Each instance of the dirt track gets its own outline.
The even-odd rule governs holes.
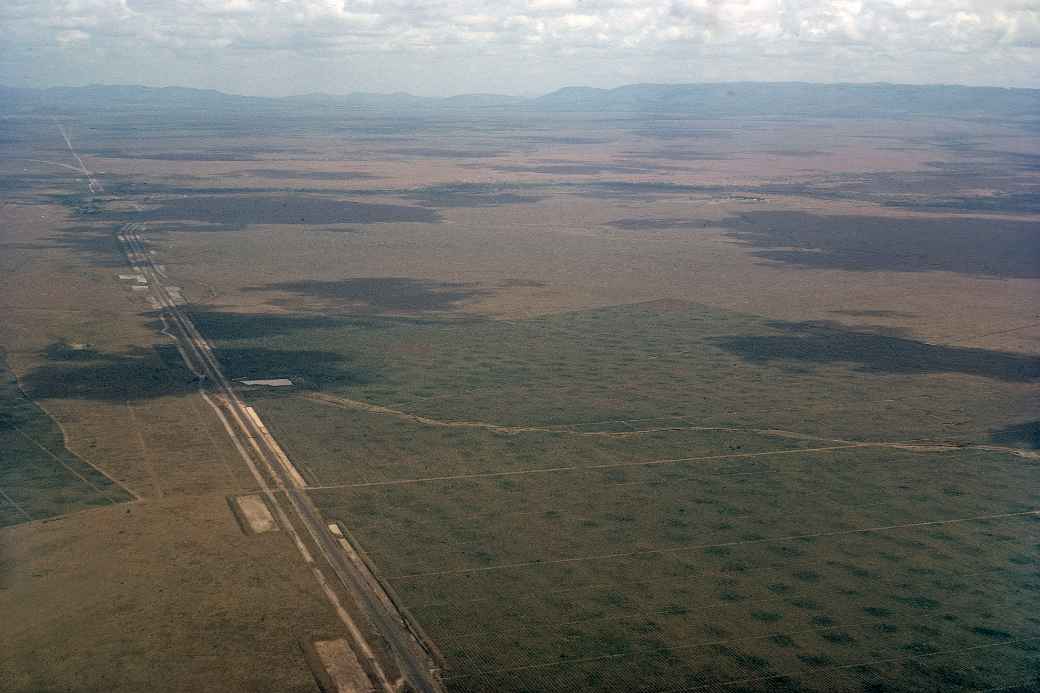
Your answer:
[[[315,392],[298,394],[298,397],[333,406],[389,416],[428,426],[462,428],[476,428],[509,434],[536,432],[593,437],[628,438],[647,434],[668,431],[714,431],[747,433],[786,438],[827,442],[850,447],[876,447],[918,452],[942,452],[966,449],[974,449],[1011,454],[1028,459],[1040,459],[1040,453],[1005,446],[983,445],[956,445],[929,442],[915,443],[911,442],[861,441],[821,437],[799,432],[776,429],[743,428],[733,427],[671,426],[629,431],[576,431],[557,427],[511,426],[479,421],[449,421],[439,420],[357,400]]]

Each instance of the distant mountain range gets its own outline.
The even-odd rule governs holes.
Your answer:
[[[123,109],[217,111],[308,109],[355,109],[396,112],[455,110],[633,113],[679,113],[694,116],[839,116],[854,117],[916,115],[1040,117],[1040,90],[936,85],[770,83],[740,82],[693,84],[634,84],[611,89],[567,87],[534,99],[492,94],[470,94],[442,98],[422,97],[400,92],[390,94],[354,93],[345,95],[315,94],[278,98],[250,97],[192,88],[96,85],[39,89],[0,87],[0,113],[53,113]]]

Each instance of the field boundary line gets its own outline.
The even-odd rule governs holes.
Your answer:
[[[487,669],[477,669],[485,674],[508,673],[540,669],[614,659],[637,658],[644,656],[656,656],[665,651],[678,651],[768,639],[780,635],[799,635],[837,630],[856,629],[877,622],[873,618],[850,623],[782,631],[771,631],[766,634],[712,640],[690,641],[665,648],[657,647],[648,647],[643,649],[624,652],[604,652],[600,654],[561,660],[540,661],[525,665]],[[471,657],[470,662],[479,661],[481,656]]]
[[[1036,675],[1026,679],[1022,679],[1017,683],[982,689],[972,689],[972,693],[997,693],[1001,691],[1008,691],[1016,689],[1021,690],[1029,690],[1025,687],[1036,684],[1037,679]]]
[[[102,505],[89,506],[53,515],[31,519],[30,521],[17,523],[0,529],[10,529],[14,527],[21,526],[36,525],[79,516],[110,511],[124,505],[136,505],[147,504],[156,500],[149,498],[137,498],[118,503]]]
[[[395,417],[428,426],[454,428],[475,428],[505,433],[541,432],[552,433],[566,433],[582,435],[602,435],[602,434],[555,430],[543,427],[506,426],[489,422],[473,421],[448,421],[436,419],[358,400],[333,396],[315,392],[295,395],[296,397],[342,408]]]
[[[104,315],[113,313],[111,311],[101,310],[92,308],[78,309],[63,308],[43,307],[25,306],[5,304],[0,304],[0,309],[5,310],[14,310],[30,312],[49,312],[79,314],[83,313]],[[38,353],[38,351],[25,349],[27,350],[17,350],[7,351],[7,353]],[[7,243],[0,243],[1,246]]]
[[[716,577],[730,577],[734,571],[726,571],[719,569],[711,569],[680,577],[665,577],[646,580],[623,580],[609,583],[605,582],[593,583],[576,587],[530,592],[523,592],[513,595],[507,595],[511,602],[530,601],[556,595],[568,595],[588,591],[614,589],[621,587],[678,583]],[[793,568],[816,566],[828,563],[827,559],[814,559],[806,561],[793,562],[784,566],[770,565],[753,568],[740,572],[742,576],[784,571]],[[413,610],[421,612],[428,609],[499,600],[501,595],[460,600],[446,600],[428,601],[411,606]],[[955,573],[948,571],[938,571],[954,578],[965,578],[1004,572],[1014,574],[1030,572],[1031,568],[1027,567],[1020,570],[1012,570],[1001,567],[963,573]]]
[[[704,690],[718,686],[728,687],[775,679],[812,675],[824,672],[845,670],[871,666],[879,664],[907,661],[988,649],[1018,645],[1025,643],[1040,641],[1039,637],[1012,640],[998,643],[991,643],[969,647],[935,651],[923,654],[879,659],[821,668],[800,674],[791,673],[749,678],[734,680],[718,684],[709,684],[692,689],[687,687],[676,689],[670,689],[661,693],[678,693],[691,690]]]
[[[26,161],[35,163],[39,163],[51,165],[83,173],[84,171],[79,167],[68,164],[33,158],[16,158],[12,161]]]
[[[762,478],[769,476],[790,473],[808,473],[812,470],[800,470],[789,467],[762,467],[746,471],[727,471],[669,478],[667,483],[671,484],[701,482],[722,482],[755,476]],[[539,514],[548,511],[555,511],[562,517],[571,517],[577,519],[589,519],[593,516],[577,513],[570,510],[571,505],[545,505],[533,510],[499,513],[487,511],[457,515],[450,518],[450,523],[466,523],[476,520],[485,520],[493,518],[521,518]],[[354,530],[364,533],[397,524],[398,520],[383,517],[361,524],[353,524]],[[622,488],[643,485],[649,486],[663,483],[660,477],[627,481],[610,482],[609,488]],[[321,491],[326,490],[346,490],[354,485],[350,484],[344,486],[334,485],[311,487],[307,490]],[[352,507],[349,501],[322,503],[323,507],[335,509]],[[859,505],[845,505],[846,509],[853,510],[873,506],[873,501]],[[829,491],[810,491],[802,496],[816,496]],[[873,487],[877,493],[891,491],[889,487]],[[870,465],[879,465],[896,462],[889,461],[871,461]]]
[[[701,549],[772,543],[776,542],[880,532],[921,527],[936,526],[959,523],[1032,516],[1040,516],[1040,508],[1026,511],[910,523],[826,532],[783,536],[778,537],[716,543],[688,545],[664,549],[653,549],[538,561],[528,561],[491,566],[399,575],[388,579],[408,579],[440,575],[463,574],[518,568],[572,563],[586,561],[680,552]]]
[[[451,634],[453,642],[459,643],[475,638],[507,637],[560,629],[572,626],[600,623],[613,623],[646,619],[658,619],[671,616],[664,611],[665,606],[649,607],[641,603],[636,607],[632,607],[632,612],[618,615],[601,615],[563,621],[533,621],[517,625],[511,629],[485,630],[473,630]],[[783,604],[802,597],[808,598],[811,592],[819,588],[808,586],[802,586],[800,591],[796,591],[779,596],[762,597],[735,602],[722,600],[702,601],[685,604],[689,609],[679,616],[685,617],[694,614],[730,608],[735,609],[743,609],[752,605],[762,606]],[[877,620],[889,622],[899,620],[894,614]],[[1004,589],[1004,586],[995,587],[991,583],[980,589]],[[974,577],[973,573],[958,577]]]
[[[14,430],[20,435],[44,452],[57,462],[69,472],[76,476],[79,480],[105,498],[110,504],[115,505],[121,502],[115,500],[108,491],[100,488],[93,483],[72,467],[53,452],[29,435],[16,426]],[[111,482],[117,487],[126,489],[102,472],[103,476]],[[138,499],[141,497],[136,494],[130,494],[132,498]],[[85,462],[89,466],[100,472],[94,465]]]
[[[137,416],[130,401],[126,400],[126,407],[129,414],[130,422],[139,445],[141,449],[141,455],[149,476],[154,488],[157,498],[163,498],[165,495],[156,467],[155,463],[145,439]]]
[[[452,550],[455,554],[455,563],[459,560],[459,553],[467,547],[475,547],[479,548],[487,545],[487,539],[476,539],[467,541],[452,541],[437,544],[442,551]],[[396,540],[401,540],[400,533],[388,531],[386,535]],[[739,519],[754,516],[751,514],[744,514],[746,515],[731,516],[731,519]],[[638,536],[626,543],[638,545],[640,542]],[[384,551],[376,552],[388,559],[392,554]],[[845,508],[854,513],[859,511],[860,507],[853,507]],[[555,544],[547,544],[546,547],[552,549],[560,548]],[[599,531],[607,532],[607,530],[602,527]],[[869,507],[869,503],[867,505],[861,507]]]
[[[568,430],[576,427],[618,423],[630,426],[637,422],[673,419],[689,424],[685,418],[674,416],[653,417],[642,419],[621,419],[584,423],[547,426],[520,425],[514,426],[481,421],[459,420],[455,421],[436,419],[377,404],[321,393],[297,393],[295,397],[342,408],[395,417],[431,427],[466,428],[476,428],[511,434],[534,432],[595,437],[612,437],[625,438],[649,433],[690,430],[697,431],[722,431],[760,434],[778,437],[791,437],[843,443],[857,442],[777,430],[727,427],[671,426],[623,431],[586,431]]]
[[[940,656],[1040,641],[1040,637],[1032,637],[955,649],[941,650],[918,655],[909,655],[902,657],[883,658],[821,668],[801,673],[786,673],[744,678],[708,684],[692,688],[687,687],[672,689],[661,693],[677,693],[681,691],[702,690],[723,686],[733,686],[762,681],[864,667],[882,663],[887,663]],[[771,634],[740,639],[729,639],[714,641],[707,641],[655,651],[613,653],[596,656],[533,664],[520,667],[485,670],[480,670],[481,674],[503,674],[540,668],[550,668],[556,666],[566,666],[610,659],[638,658],[643,655],[655,655],[665,651],[679,651],[730,643],[767,639],[777,634]],[[787,631],[782,634],[794,635],[846,628],[859,628],[874,621],[863,621],[857,623],[794,631]],[[455,678],[464,678],[465,674]]]
[[[21,380],[16,375],[13,370],[9,369],[15,380],[17,388],[23,397],[41,410],[55,425],[61,433],[63,447],[71,455],[103,476],[115,486],[119,487],[135,500],[141,500],[143,496],[125,483],[117,479],[104,469],[85,457],[81,455],[69,447],[72,438],[60,420],[49,411],[42,401],[31,397],[22,386]],[[43,446],[34,439],[28,436],[16,426],[16,430],[50,455],[57,459],[53,452]]]
[[[688,431],[713,431],[741,433],[800,440],[807,440],[898,449],[915,452],[941,452],[966,449],[975,449],[1012,454],[1029,459],[1040,459],[1040,453],[1011,447],[980,444],[959,445],[937,442],[859,441],[828,437],[781,429],[713,426],[697,426],[684,417],[678,416],[655,417],[643,419],[628,419],[559,426],[510,426],[489,422],[464,420],[452,421],[436,419],[377,404],[321,393],[297,393],[295,397],[333,406],[374,414],[390,416],[426,426],[453,428],[473,428],[508,434],[531,433],[543,433],[592,437],[627,438],[654,433]],[[618,423],[631,426],[632,422],[661,420],[671,418],[690,424],[686,426],[664,426],[655,428],[626,431],[587,431],[567,430],[579,426]]]
[[[449,522],[443,521],[437,524],[444,526],[450,525],[460,527],[473,521],[507,518],[511,521],[541,514],[547,510],[558,513],[557,519],[567,518],[576,521],[594,519],[595,516],[569,511],[565,504],[536,510],[511,513],[503,513],[493,517],[487,513],[462,516],[453,519]],[[823,496],[823,500],[813,501],[818,504],[817,511],[823,508],[836,508],[848,513],[856,513],[882,508],[884,501],[871,500],[856,504],[844,503],[837,499],[826,497],[832,491],[826,490],[816,490],[800,494],[800,500],[813,499]],[[393,526],[399,522],[389,518],[383,518],[370,524],[355,528],[356,533],[369,535],[381,532],[394,534]],[[452,541],[438,544],[443,547],[459,547],[486,543],[483,538],[465,541]],[[728,520],[736,520],[754,517],[755,513],[748,512],[740,514],[726,515]],[[625,488],[633,485],[652,482],[620,482],[608,488]],[[349,503],[336,503],[325,507],[339,508],[350,507]],[[688,479],[674,479],[669,483],[685,483]],[[875,493],[882,495],[884,491],[892,489],[878,488]],[[422,525],[421,529],[431,529],[434,525]],[[732,475],[720,475],[724,481]],[[598,531],[608,531],[605,527]]]
[[[821,511],[825,513],[836,508],[851,514],[860,513],[864,508],[876,509],[878,504],[870,502],[859,505],[845,505],[839,502],[831,502],[827,503],[818,503],[815,508],[817,512]],[[486,545],[488,540],[484,538],[476,539],[438,542],[439,549],[443,551],[450,549],[455,550],[465,547]],[[755,517],[764,517],[753,513],[744,513],[737,515],[726,515],[727,520],[740,520]],[[771,520],[786,515],[781,511],[776,513],[763,515]],[[608,528],[602,527],[589,531],[593,533],[607,533],[612,531]],[[400,533],[385,528],[384,535],[397,537]],[[573,519],[577,520],[584,519],[582,515],[569,515]],[[815,492],[803,495],[804,498],[826,492]],[[639,537],[635,537],[630,543],[639,543]],[[557,544],[544,544],[548,547],[556,548]],[[371,536],[374,531],[370,530],[363,533]]]
[[[205,412],[201,410],[194,396],[190,396],[187,400],[191,410],[199,417],[199,422],[206,434],[206,438],[209,440],[215,454],[221,461],[229,479],[231,487],[241,486],[241,482],[235,473],[232,463],[223,452],[228,449],[218,444],[217,439],[209,425],[207,425],[208,421],[205,416]]]
[[[965,342],[973,341],[989,337],[1012,333],[1037,327],[1040,327],[1040,322],[1031,322],[1031,323],[1020,325],[1015,327],[977,334],[965,336],[950,336],[937,339],[934,343],[945,344],[959,344]]]
[[[646,620],[669,615],[658,609],[633,609],[634,613],[617,616],[598,616],[567,621],[538,621],[521,624],[510,630],[475,630],[443,636],[449,638],[456,645],[475,638],[490,639],[497,639],[519,635],[537,634],[573,626],[601,623],[613,623],[636,620]],[[763,605],[782,603],[786,600],[783,596],[742,601],[738,603],[721,601],[690,607],[688,613],[707,612],[720,608],[740,608],[751,605]]]
[[[306,486],[306,490],[330,490],[416,484],[427,482],[447,481],[529,475],[548,473],[608,469],[723,460],[728,459],[743,459],[804,453],[830,452],[839,450],[872,448],[879,449],[896,449],[913,453],[942,453],[960,451],[968,448],[951,446],[947,447],[903,445],[871,443],[852,443],[845,445],[828,446],[812,448],[797,448],[749,453],[730,453],[719,455],[632,461],[591,465],[581,465],[502,471],[389,480],[369,482],[359,482]],[[1030,459],[1040,459],[1040,454],[1027,451],[1016,451],[1023,457]],[[1011,452],[996,449],[995,452]]]
[[[484,674],[507,673],[571,665],[612,659],[635,658],[646,655],[653,656],[666,650],[659,648],[647,648],[642,650],[623,652],[606,652],[596,655],[572,658],[564,660],[542,661],[520,666],[491,669],[477,669]],[[779,634],[788,635],[797,635],[855,628],[873,623],[875,620],[863,620],[857,622],[784,631],[772,631],[767,634],[744,637],[697,641],[666,648],[667,651],[691,650],[696,648],[767,639]]]
[[[306,490],[320,490],[415,484],[432,481],[448,481],[466,479],[491,478],[560,472],[608,469],[624,467],[649,466],[688,462],[709,461],[728,459],[740,459],[767,456],[803,453],[828,452],[838,450],[870,447],[867,443],[813,448],[788,449],[775,451],[765,451],[753,453],[731,453],[721,455],[634,461],[591,465],[578,465],[537,469],[526,469],[497,472],[490,472],[382,481],[310,487]]]
[[[0,487],[0,495],[12,506],[25,517],[30,523],[34,520],[24,508],[23,508],[16,502]]]

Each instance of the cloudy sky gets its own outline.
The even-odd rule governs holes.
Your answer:
[[[19,86],[102,83],[200,86],[243,94],[278,95],[313,92],[404,91],[427,95],[485,92],[537,95],[565,85],[615,86],[639,81],[672,82],[763,80],[935,82],[1040,87],[1040,0],[352,0],[0,0],[0,84]]]

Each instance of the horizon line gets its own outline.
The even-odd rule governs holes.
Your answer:
[[[526,95],[492,92],[464,92],[435,96],[421,95],[402,90],[379,92],[356,90],[348,92],[309,91],[278,96],[247,94],[210,87],[200,87],[180,85],[155,85],[139,83],[112,83],[98,82],[78,85],[18,86],[0,83],[0,89],[42,92],[52,90],[106,88],[129,88],[159,90],[179,90],[214,93],[232,97],[271,100],[281,100],[306,97],[320,97],[347,98],[355,96],[396,97],[430,100],[442,100],[465,97],[493,97],[526,100],[534,100],[566,90],[583,89],[601,92],[609,92],[632,87],[646,86],[661,87],[742,85],[804,85],[824,87],[856,86],[932,88],[948,88],[1033,92],[1040,91],[1040,87],[1021,87],[940,82],[928,83],[873,81],[854,82],[847,81],[773,80],[720,80],[715,81],[665,82],[631,82],[612,87],[597,87],[580,84],[567,85],[536,95]]]

